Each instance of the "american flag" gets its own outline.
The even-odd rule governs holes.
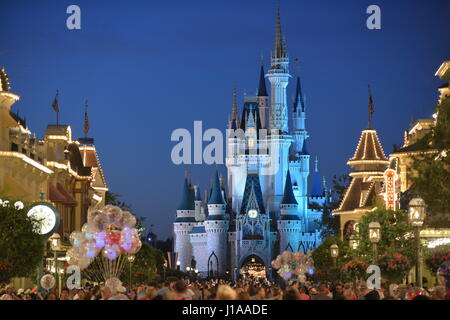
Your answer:
[[[59,108],[58,99],[59,91],[57,90],[52,106],[55,112],[59,113]]]
[[[369,91],[369,114],[372,115],[373,115],[374,111],[374,107],[373,100],[371,92],[370,84],[368,87]]]
[[[83,130],[86,135],[87,135],[87,134],[89,130],[89,121],[88,117],[87,108],[88,101],[86,101],[85,108],[84,125],[84,130]]]

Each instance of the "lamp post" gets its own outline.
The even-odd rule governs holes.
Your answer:
[[[176,264],[177,266],[177,270],[180,271],[180,268],[181,262],[178,260]]]
[[[377,245],[381,238],[381,231],[380,233],[381,228],[380,223],[377,221],[372,221],[369,225],[369,239],[371,243],[372,241],[372,246],[373,254],[372,263],[375,264],[377,263],[378,254]]]
[[[420,261],[420,229],[424,222],[426,214],[426,205],[423,199],[419,197],[415,197],[409,202],[408,217],[411,224],[415,228],[416,248],[416,284],[420,287],[422,287],[422,279]]]
[[[168,260],[164,259],[163,270],[163,279],[165,283],[166,277],[166,271],[167,265],[168,267],[167,261]]]
[[[333,264],[335,268],[337,265],[337,258],[339,254],[339,249],[337,245],[338,244],[332,244],[330,247],[330,254],[333,259]]]
[[[380,231],[381,227],[379,223],[376,221],[372,221],[369,225],[369,239],[372,244],[373,248],[373,258],[372,263],[375,264],[377,263],[377,255],[378,257],[377,249],[377,245],[381,239],[381,235]]]
[[[356,250],[357,249],[359,244],[359,240],[357,238],[353,233],[350,237],[349,241],[349,245],[352,250]]]
[[[58,269],[58,253],[61,249],[61,238],[59,234],[57,233],[53,233],[53,234],[49,239],[51,248],[53,252],[54,256],[54,268],[57,287],[58,293],[58,297],[60,294],[60,287],[59,278],[60,280]]]
[[[128,255],[128,259],[127,257],[129,264],[129,281],[130,289],[131,291],[132,283],[132,265],[135,260],[135,255]]]

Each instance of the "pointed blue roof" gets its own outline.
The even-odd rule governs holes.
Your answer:
[[[294,101],[293,112],[297,112],[297,110],[300,103],[301,111],[304,112],[305,110],[305,105],[304,101],[301,87],[300,76],[297,77],[296,92],[295,99]]]
[[[307,148],[306,139],[305,139],[303,143],[303,145],[302,149],[301,154],[305,155],[309,155],[309,152]]]
[[[195,210],[195,207],[193,194],[189,187],[188,180],[189,179],[185,178],[183,188],[182,195],[182,199],[180,204],[177,210]]]
[[[261,63],[260,76],[258,94],[256,94],[260,97],[266,97],[268,96],[266,86],[265,76],[264,71],[263,65]]]
[[[265,209],[264,204],[262,192],[260,183],[259,176],[255,174],[248,174],[246,179],[246,183],[244,188],[243,201],[242,199],[240,214],[247,214],[247,209],[250,204],[250,207],[257,205],[261,213],[265,213]]]
[[[209,198],[208,204],[226,204],[223,198],[220,186],[220,184],[218,175],[218,171],[216,170],[212,188],[211,195],[210,200]]]
[[[298,204],[293,192],[291,178],[289,169],[288,169],[286,177],[286,181],[285,186],[283,198],[281,202],[281,204]]]

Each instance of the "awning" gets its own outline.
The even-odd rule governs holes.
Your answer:
[[[54,184],[50,182],[49,187],[49,196],[51,201],[57,203],[61,203],[65,205],[66,206],[77,206],[77,202],[73,196],[59,183]]]

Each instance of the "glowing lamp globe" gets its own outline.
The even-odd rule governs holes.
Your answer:
[[[412,225],[416,227],[421,227],[423,224],[425,219],[426,211],[426,205],[423,199],[418,197],[414,198],[409,202],[408,217],[411,224]]]
[[[337,258],[339,254],[339,249],[337,245],[335,244],[334,244],[330,246],[330,254],[332,258]]]
[[[381,237],[381,235],[380,231],[381,227],[379,223],[375,221],[371,221],[373,222],[369,223],[369,238],[372,243],[377,243],[380,241]]]

